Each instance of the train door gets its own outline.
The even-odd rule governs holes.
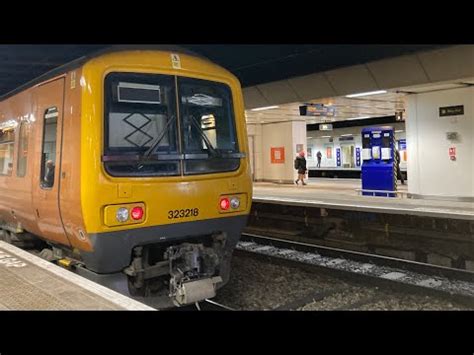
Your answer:
[[[34,92],[35,112],[37,119],[37,127],[35,141],[36,152],[34,165],[33,188],[33,202],[39,231],[41,236],[47,239],[61,244],[70,245],[62,224],[59,205],[59,193],[61,158],[62,132],[64,88],[64,77],[35,88]]]

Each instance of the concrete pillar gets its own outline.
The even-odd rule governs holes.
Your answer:
[[[407,118],[406,122],[409,184],[408,189],[410,194],[425,196],[433,196],[450,199],[461,198],[474,199],[474,87],[468,87],[408,95],[407,100]],[[440,117],[440,107],[464,105],[464,115]],[[456,154],[456,160],[450,160],[450,148],[455,148]],[[454,131],[458,136],[457,140],[448,139],[447,134]]]
[[[296,178],[297,174],[293,164],[294,159],[297,153],[297,146],[302,145],[306,153],[306,122],[302,120],[294,120],[294,121],[263,123],[256,123],[248,124],[248,134],[253,138],[248,141],[254,141],[254,176],[256,181],[268,181],[286,183],[292,183]]]

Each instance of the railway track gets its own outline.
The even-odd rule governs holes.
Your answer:
[[[321,270],[328,274],[369,285],[389,287],[408,292],[438,297],[451,301],[458,302],[470,308],[474,308],[474,272],[437,266],[388,257],[308,244],[253,234],[244,233],[237,247],[237,252],[250,254],[255,257],[276,259],[278,263],[285,263],[297,266]],[[297,309],[313,301],[319,301],[344,291],[336,289],[332,290],[316,291],[301,298],[276,308],[280,310],[285,309]],[[377,302],[377,298],[373,300],[367,299],[351,306],[351,309],[357,309],[371,302]]]

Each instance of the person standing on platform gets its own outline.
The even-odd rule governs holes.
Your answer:
[[[321,161],[322,155],[322,154],[319,150],[317,153],[317,167],[320,168]]]
[[[296,185],[298,185],[298,183],[301,179],[302,185],[307,185],[304,181],[305,176],[307,171],[305,155],[304,151],[301,151],[297,157],[295,158],[294,165],[295,168],[298,172],[298,178],[299,179],[295,180]]]
[[[400,169],[400,160],[401,160],[399,151],[397,150],[399,149],[395,149],[395,155],[396,167],[397,173],[396,171],[397,176],[397,180],[400,179],[402,184],[403,186],[404,184],[404,179]]]

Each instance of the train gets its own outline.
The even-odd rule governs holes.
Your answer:
[[[162,46],[158,48],[109,48],[80,58],[45,74],[0,97],[0,238],[14,244],[41,243],[40,256],[83,276],[134,298],[159,300],[164,307],[188,305],[214,296],[229,280],[232,256],[250,212],[252,197],[252,187],[242,90],[239,81],[233,74],[206,58],[179,47]]]

